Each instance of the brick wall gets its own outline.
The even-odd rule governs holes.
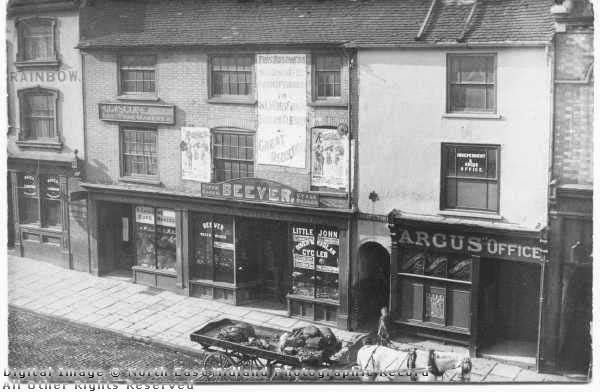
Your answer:
[[[590,67],[593,62],[593,32],[580,29],[574,29],[556,35],[555,104],[555,129],[553,175],[562,184],[593,184],[593,79],[589,73]]]
[[[158,95],[162,103],[176,105],[176,124],[172,126],[158,126],[159,178],[165,188],[180,191],[199,192],[201,183],[181,179],[180,128],[184,126],[229,127],[237,127],[256,131],[257,125],[257,105],[208,103],[208,55],[202,51],[184,50],[157,52],[157,65],[156,70]],[[99,120],[98,102],[117,102],[118,89],[117,82],[118,71],[116,53],[93,51],[84,54],[86,109],[87,154],[89,154],[86,164],[87,181],[105,183],[117,183],[120,175],[119,152],[119,124]],[[255,165],[255,175],[291,186],[301,191],[307,191],[310,187],[310,128],[317,126],[336,126],[340,123],[348,123],[348,111],[346,107],[323,107],[307,106],[306,161],[306,168],[302,169],[267,165]],[[345,65],[342,74],[342,95],[348,97],[348,71]],[[308,88],[307,104],[310,100],[311,70],[308,66],[307,84]],[[306,62],[311,63],[310,53]]]

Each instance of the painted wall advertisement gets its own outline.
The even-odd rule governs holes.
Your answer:
[[[311,168],[312,175],[311,180],[312,187],[328,188],[345,191],[348,185],[349,151],[348,134],[340,132],[337,128],[316,128],[312,129]]]
[[[306,79],[307,75],[306,54],[256,54],[256,77],[258,108],[257,152],[257,163],[301,168],[305,166],[307,109],[306,105],[307,95]]]
[[[209,182],[211,178],[210,133],[209,128],[203,127],[181,127],[181,146],[182,179],[203,182]]]

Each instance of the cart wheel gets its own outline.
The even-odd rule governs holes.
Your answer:
[[[214,352],[207,356],[204,362],[204,369],[208,372],[212,372],[211,376],[209,377],[209,381],[226,381],[228,378],[228,369],[233,368],[233,363],[230,357],[223,353],[218,352]]]

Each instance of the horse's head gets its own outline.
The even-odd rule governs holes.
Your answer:
[[[469,381],[470,379],[470,375],[472,368],[472,363],[470,357],[466,357],[461,360],[459,365],[461,370],[461,374],[460,377],[461,381]]]

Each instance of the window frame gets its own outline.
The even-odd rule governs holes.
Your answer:
[[[207,87],[208,103],[229,103],[250,104],[254,104],[257,102],[256,95],[257,86],[256,85],[256,54],[252,52],[239,52],[235,53],[229,52],[215,52],[209,54],[207,60]],[[219,57],[248,57],[250,60],[250,69],[251,75],[249,88],[251,93],[244,95],[223,94],[219,95],[214,94],[214,85],[213,68],[214,60]]]
[[[256,140],[256,133],[255,131],[239,128],[218,127],[211,129],[211,140],[210,144],[211,156],[211,177],[213,182],[222,182],[236,179],[234,178],[227,180],[224,179],[220,180],[217,177],[217,169],[216,161],[218,160],[240,162],[249,162],[248,160],[234,159],[227,159],[217,158],[215,146],[215,139],[217,134],[227,134],[239,136],[239,135],[246,136],[251,136],[253,140],[253,144],[252,149],[253,153],[252,166],[252,176],[242,177],[237,178],[250,178],[255,177],[256,171],[256,155],[257,151]]]
[[[311,94],[313,103],[334,103],[341,104],[345,102],[344,93],[344,84],[343,80],[344,72],[344,63],[345,57],[343,54],[335,52],[315,52],[311,54],[311,68],[312,80],[311,84],[312,94]],[[318,96],[318,76],[317,61],[318,57],[338,57],[340,61],[339,75],[340,79],[340,96]]]
[[[62,147],[58,116],[59,114],[59,91],[55,89],[47,88],[38,87],[27,88],[21,89],[17,92],[19,104],[19,116],[20,126],[16,143],[22,147],[32,147],[56,149],[61,149]],[[29,96],[42,96],[50,96],[53,107],[54,115],[53,120],[54,136],[50,137],[29,137],[31,130],[26,130],[24,124],[26,123],[25,119],[29,116],[25,109],[26,106],[25,101]]]
[[[61,185],[63,181],[62,176],[58,174],[44,173],[18,172],[18,201],[19,212],[18,221],[20,226],[39,229],[55,232],[62,232],[65,226],[64,215],[65,201]],[[23,208],[22,201],[23,198],[35,199],[37,206],[37,222],[31,223],[23,223],[22,218]],[[48,200],[57,200],[59,203],[59,209],[58,214],[59,220],[59,224],[54,226],[48,226],[45,211],[46,204]],[[24,196],[24,176],[31,176],[34,178],[36,187],[36,196]],[[48,177],[55,177],[58,183],[57,185],[59,194],[58,198],[54,199],[47,197],[48,181]]]
[[[149,126],[145,126],[121,124],[119,127],[119,162],[120,178],[123,180],[134,180],[147,181],[151,183],[159,182],[159,155],[158,128]],[[125,156],[124,151],[124,135],[126,130],[137,131],[141,131],[154,132],[156,137],[155,158],[156,156],[156,175],[132,174],[125,174],[125,164],[124,160]]]
[[[467,115],[471,114],[478,115],[498,115],[498,92],[497,73],[498,69],[497,64],[497,53],[493,52],[452,52],[446,54],[446,98],[445,113],[449,115]],[[478,82],[462,83],[455,83],[451,81],[452,77],[452,59],[463,57],[487,57],[492,59],[493,75],[493,83]],[[453,110],[452,97],[452,85],[475,85],[488,86],[493,85],[494,89],[494,106],[492,110],[474,110],[471,108],[468,110]]]
[[[141,100],[158,100],[158,81],[159,79],[157,63],[158,65],[158,55],[154,53],[117,53],[117,90],[118,97],[122,99]],[[122,63],[122,57],[126,56],[139,57],[145,56],[154,58],[154,64],[153,68],[154,76],[154,92],[125,92],[122,85],[123,81],[122,72],[123,72]],[[143,66],[138,69],[144,68]]]
[[[15,25],[17,32],[17,41],[18,47],[16,55],[16,62],[15,64],[17,68],[38,67],[56,67],[60,64],[59,59],[56,30],[57,22],[57,18],[34,16],[36,17],[19,18],[15,21]],[[27,59],[25,56],[25,42],[24,29],[29,24],[34,25],[37,23],[38,25],[45,24],[49,25],[51,37],[51,46],[52,54],[50,57],[42,59]]]
[[[500,214],[501,178],[501,145],[497,144],[456,143],[450,143],[442,142],[441,145],[440,183],[440,200],[439,207],[441,212],[460,212],[468,214],[480,214],[494,216]],[[446,197],[447,187],[446,182],[449,177],[446,173],[447,169],[447,164],[446,160],[447,154],[446,149],[453,148],[461,148],[459,147],[474,148],[479,148],[486,149],[486,154],[491,150],[496,150],[496,175],[494,179],[488,178],[468,178],[469,180],[487,184],[494,183],[497,185],[497,208],[493,210],[491,209],[481,209],[460,207],[452,208],[446,206]],[[456,175],[449,178],[460,178]]]

